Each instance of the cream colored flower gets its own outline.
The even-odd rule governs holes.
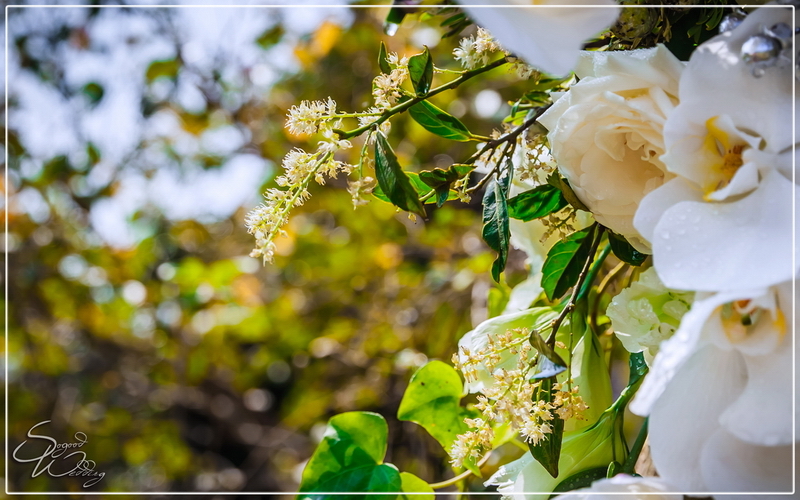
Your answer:
[[[538,120],[549,130],[548,137],[552,153],[561,171],[579,198],[592,212],[598,222],[626,238],[638,250],[649,253],[649,244],[633,226],[633,217],[643,197],[671,178],[659,157],[664,153],[663,125],[678,101],[678,82],[684,65],[662,45],[651,49],[608,53],[604,52],[584,52],[575,72],[582,79],[555,102],[553,106]]]

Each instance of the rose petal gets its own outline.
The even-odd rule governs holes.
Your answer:
[[[614,79],[614,85],[624,84],[630,81],[630,89],[655,86],[663,89],[670,94],[678,96],[678,83],[685,64],[678,60],[664,45],[660,44],[652,48],[627,51],[597,52],[583,52],[575,72],[578,77],[583,78],[588,76],[599,77],[620,75],[629,77],[624,79]],[[614,92],[628,89],[612,87],[606,90]]]

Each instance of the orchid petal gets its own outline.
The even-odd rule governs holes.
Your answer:
[[[719,428],[718,418],[722,410],[738,397],[746,380],[746,369],[740,353],[733,351],[723,351],[711,345],[707,345],[695,353],[678,372],[654,406],[649,421],[651,455],[659,475],[681,491],[706,491],[705,479],[699,466],[701,461],[701,449],[698,445],[706,440],[709,434]]]
[[[790,444],[793,438],[792,425],[793,419],[792,402],[793,386],[792,379],[793,353],[791,347],[791,338],[786,336],[781,348],[775,354],[760,356],[745,356],[748,378],[744,391],[720,416],[720,422],[726,429],[740,440],[757,445],[774,446]]]
[[[792,213],[793,185],[777,172],[770,172],[755,191],[735,202],[725,203],[681,202],[667,209],[656,225],[651,240],[654,256],[654,265],[666,287],[677,289],[709,291],[733,290],[745,286],[749,288],[767,286],[791,279],[798,268],[792,264],[793,226]]]
[[[647,194],[641,201],[638,209],[634,217],[633,224],[636,229],[647,241],[653,241],[655,228],[664,212],[670,207],[680,202],[687,201],[702,201],[702,193],[684,179],[678,177],[668,181],[660,187]]]
[[[679,328],[671,338],[663,342],[651,368],[630,406],[631,412],[644,416],[650,414],[656,402],[662,395],[681,368],[692,355],[706,343],[714,339],[703,340],[703,334],[710,321],[716,321],[717,317],[712,317],[719,307],[730,302],[765,295],[767,291],[758,289],[707,295],[698,294],[692,307],[683,317]]]
[[[792,488],[792,479],[793,459],[792,446],[758,446],[740,441],[723,429],[718,429],[707,440],[701,449],[700,470],[707,490],[712,491],[745,492],[790,492]]]

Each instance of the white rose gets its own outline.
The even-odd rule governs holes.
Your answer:
[[[642,198],[672,177],[659,157],[664,153],[663,127],[667,117],[678,103],[678,86],[683,64],[662,45],[651,49],[614,52],[584,52],[575,73],[580,79],[538,120],[549,130],[548,137],[552,151],[560,170],[582,202],[591,210],[598,222],[626,238],[637,250],[649,253],[649,244],[633,226],[633,217]]]

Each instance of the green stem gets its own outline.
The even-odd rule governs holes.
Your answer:
[[[633,384],[629,385],[623,389],[620,395],[615,402],[611,405],[610,409],[612,409],[616,412],[620,412],[624,410],[628,403],[633,397],[636,393],[644,378],[642,377]]]
[[[464,82],[478,75],[491,70],[508,63],[507,59],[503,58],[477,69],[465,72],[453,80],[434,89],[423,95],[412,98],[386,110],[376,121],[357,128],[350,131],[334,130],[338,135],[340,140],[349,139],[361,134],[370,128],[377,126],[394,115],[405,111],[412,106],[422,101],[447,90],[454,89]]]
[[[441,482],[435,483],[430,483],[429,486],[435,490],[444,488],[455,484],[468,477],[473,474],[471,470],[467,470],[462,473],[450,479]],[[485,464],[491,455],[491,450],[477,463],[478,468]]]
[[[576,300],[580,300],[586,297],[591,288],[591,284],[596,277],[603,263],[611,251],[610,245],[606,245],[592,265],[584,282],[577,296]],[[600,237],[602,237],[601,233]]]
[[[635,441],[621,471],[622,473],[631,474],[635,471],[635,466],[643,448],[648,434],[648,429],[649,417],[644,420],[644,421]]]

